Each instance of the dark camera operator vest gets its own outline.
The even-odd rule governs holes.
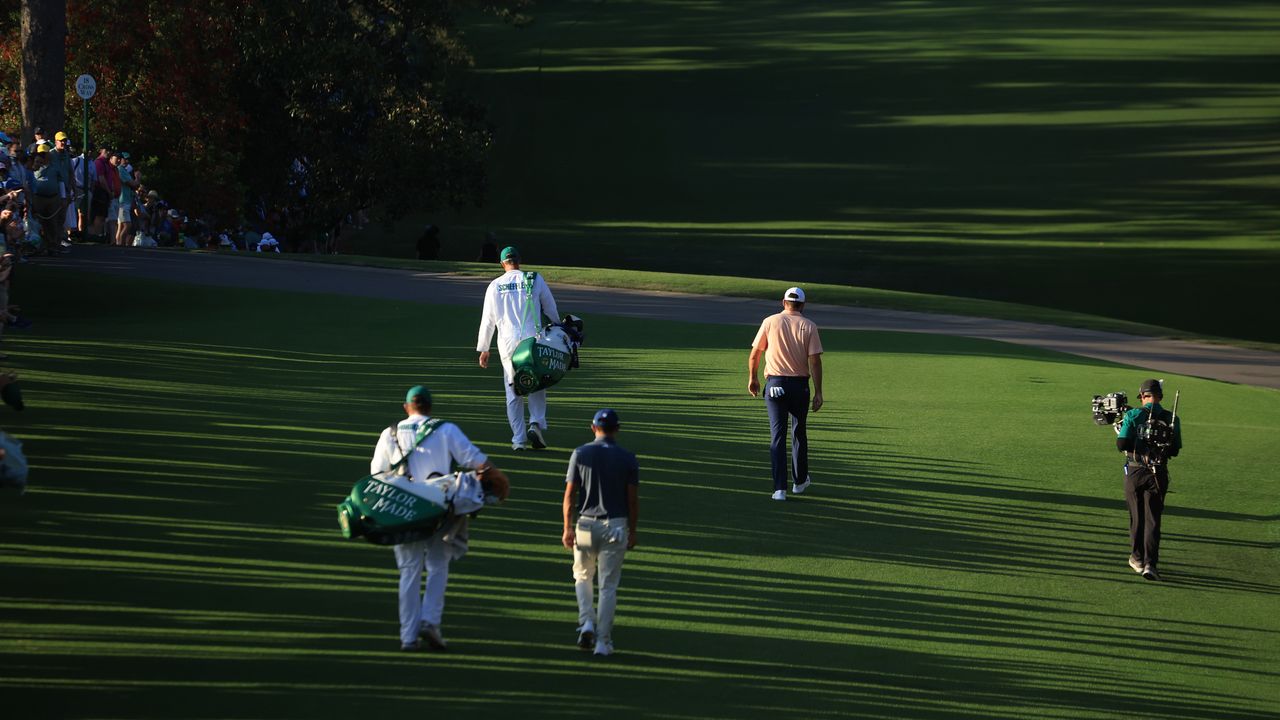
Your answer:
[[[1177,435],[1175,431],[1173,414],[1168,410],[1159,407],[1152,418],[1153,408],[1139,408],[1130,421],[1135,433],[1133,450],[1129,455],[1131,459],[1149,467],[1165,466],[1170,458],[1177,453]]]

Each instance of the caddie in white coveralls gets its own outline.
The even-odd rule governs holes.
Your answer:
[[[400,577],[399,584],[399,609],[401,650],[411,651],[421,649],[420,637],[433,649],[442,650],[448,647],[440,632],[450,562],[465,555],[468,541],[468,516],[459,513],[427,539],[393,546]],[[425,387],[417,384],[406,393],[404,407],[407,417],[396,425],[394,436],[390,427],[383,430],[370,463],[370,474],[387,473],[408,452],[407,472],[413,482],[422,482],[434,475],[449,475],[455,464],[462,468],[479,470],[491,467],[487,457],[454,423],[442,422],[415,447],[414,441],[424,424],[430,420],[431,392]],[[427,573],[425,591],[420,595],[424,565]]]
[[[534,449],[546,448],[546,390],[541,390],[527,395],[529,420],[525,425],[523,402],[514,390],[511,355],[522,340],[537,336],[544,314],[556,322],[559,318],[557,306],[549,288],[540,274],[520,271],[520,257],[516,248],[509,246],[500,251],[500,260],[505,273],[492,281],[486,291],[477,344],[480,366],[487,369],[490,357],[489,349],[496,329],[498,350],[503,367],[508,421],[512,430],[512,449],[521,451],[531,444]]]

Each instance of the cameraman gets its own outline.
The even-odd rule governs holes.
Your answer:
[[[1127,411],[1119,428],[1116,443],[1118,450],[1126,454],[1124,492],[1130,518],[1131,553],[1129,559],[1129,566],[1148,580],[1160,580],[1157,570],[1160,536],[1160,523],[1169,482],[1167,463],[1169,459],[1178,455],[1182,445],[1179,420],[1159,404],[1163,397],[1160,381],[1149,379],[1142,382],[1139,392],[1141,406]]]

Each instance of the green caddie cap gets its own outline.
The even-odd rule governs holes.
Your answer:
[[[506,246],[501,252],[499,257],[501,262],[506,262],[510,260],[514,260],[518,261],[520,257],[518,250],[513,246]]]
[[[415,385],[406,392],[405,401],[406,404],[415,404],[416,399],[421,397],[426,405],[432,403],[432,398],[430,390],[425,385]]]

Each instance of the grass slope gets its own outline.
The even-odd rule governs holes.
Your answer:
[[[1223,344],[1280,352],[1280,344],[1202,334],[1096,315],[990,300],[818,283],[804,283],[804,288],[814,303],[1009,320],[1156,337],[1165,337]],[[776,280],[718,275],[702,275],[605,268],[549,266],[539,264],[534,267],[557,286],[573,285],[777,300],[782,283]],[[219,251],[223,256],[278,262],[298,261],[410,270],[491,278],[497,271],[492,263],[439,260],[434,261],[345,254],[284,253],[251,253]]]
[[[9,708],[39,717],[160,718],[395,716],[421,712],[540,717],[637,716],[670,718],[962,717],[1255,719],[1275,712],[1278,647],[1275,487],[1280,402],[1275,392],[1181,377],[1187,451],[1175,467],[1164,545],[1166,583],[1144,583],[1125,567],[1125,516],[1111,431],[1090,424],[1086,400],[1093,393],[1133,387],[1145,372],[992,342],[889,333],[826,333],[827,403],[811,424],[815,484],[811,493],[781,505],[768,501],[765,410],[745,394],[743,329],[589,316],[584,365],[552,393],[550,452],[518,455],[508,450],[498,377],[474,367],[474,313],[427,306],[118,280],[36,268],[23,275],[22,300],[40,311],[35,329],[6,338],[31,406],[22,415],[5,411],[5,428],[23,438],[35,467],[28,495],[0,497],[0,682]],[[450,654],[406,656],[396,650],[395,573],[389,551],[340,539],[332,506],[365,471],[377,430],[396,419],[405,386],[429,382],[441,416],[457,421],[514,478],[514,499],[475,521],[471,555],[455,564],[445,616]],[[558,546],[558,507],[567,452],[601,404],[618,408],[643,467],[641,544],[625,565],[614,660],[596,663],[572,647],[574,614],[568,554]]]
[[[1272,280],[1280,269],[1275,196],[1280,187],[1279,6],[1247,0],[1115,3],[1081,0],[1054,3],[753,0],[742,2],[543,0],[530,27],[517,29],[478,19],[469,33],[478,58],[476,93],[490,104],[497,131],[487,205],[455,214],[417,215],[388,235],[357,240],[365,251],[412,256],[411,239],[428,219],[444,226],[445,259],[473,260],[485,228],[521,245],[536,263],[775,278],[991,299],[1114,317],[1207,334],[1277,342],[1278,325],[1254,322],[1251,308],[1273,306]],[[1158,303],[1119,302],[1117,287],[1140,276],[1160,286]]]

